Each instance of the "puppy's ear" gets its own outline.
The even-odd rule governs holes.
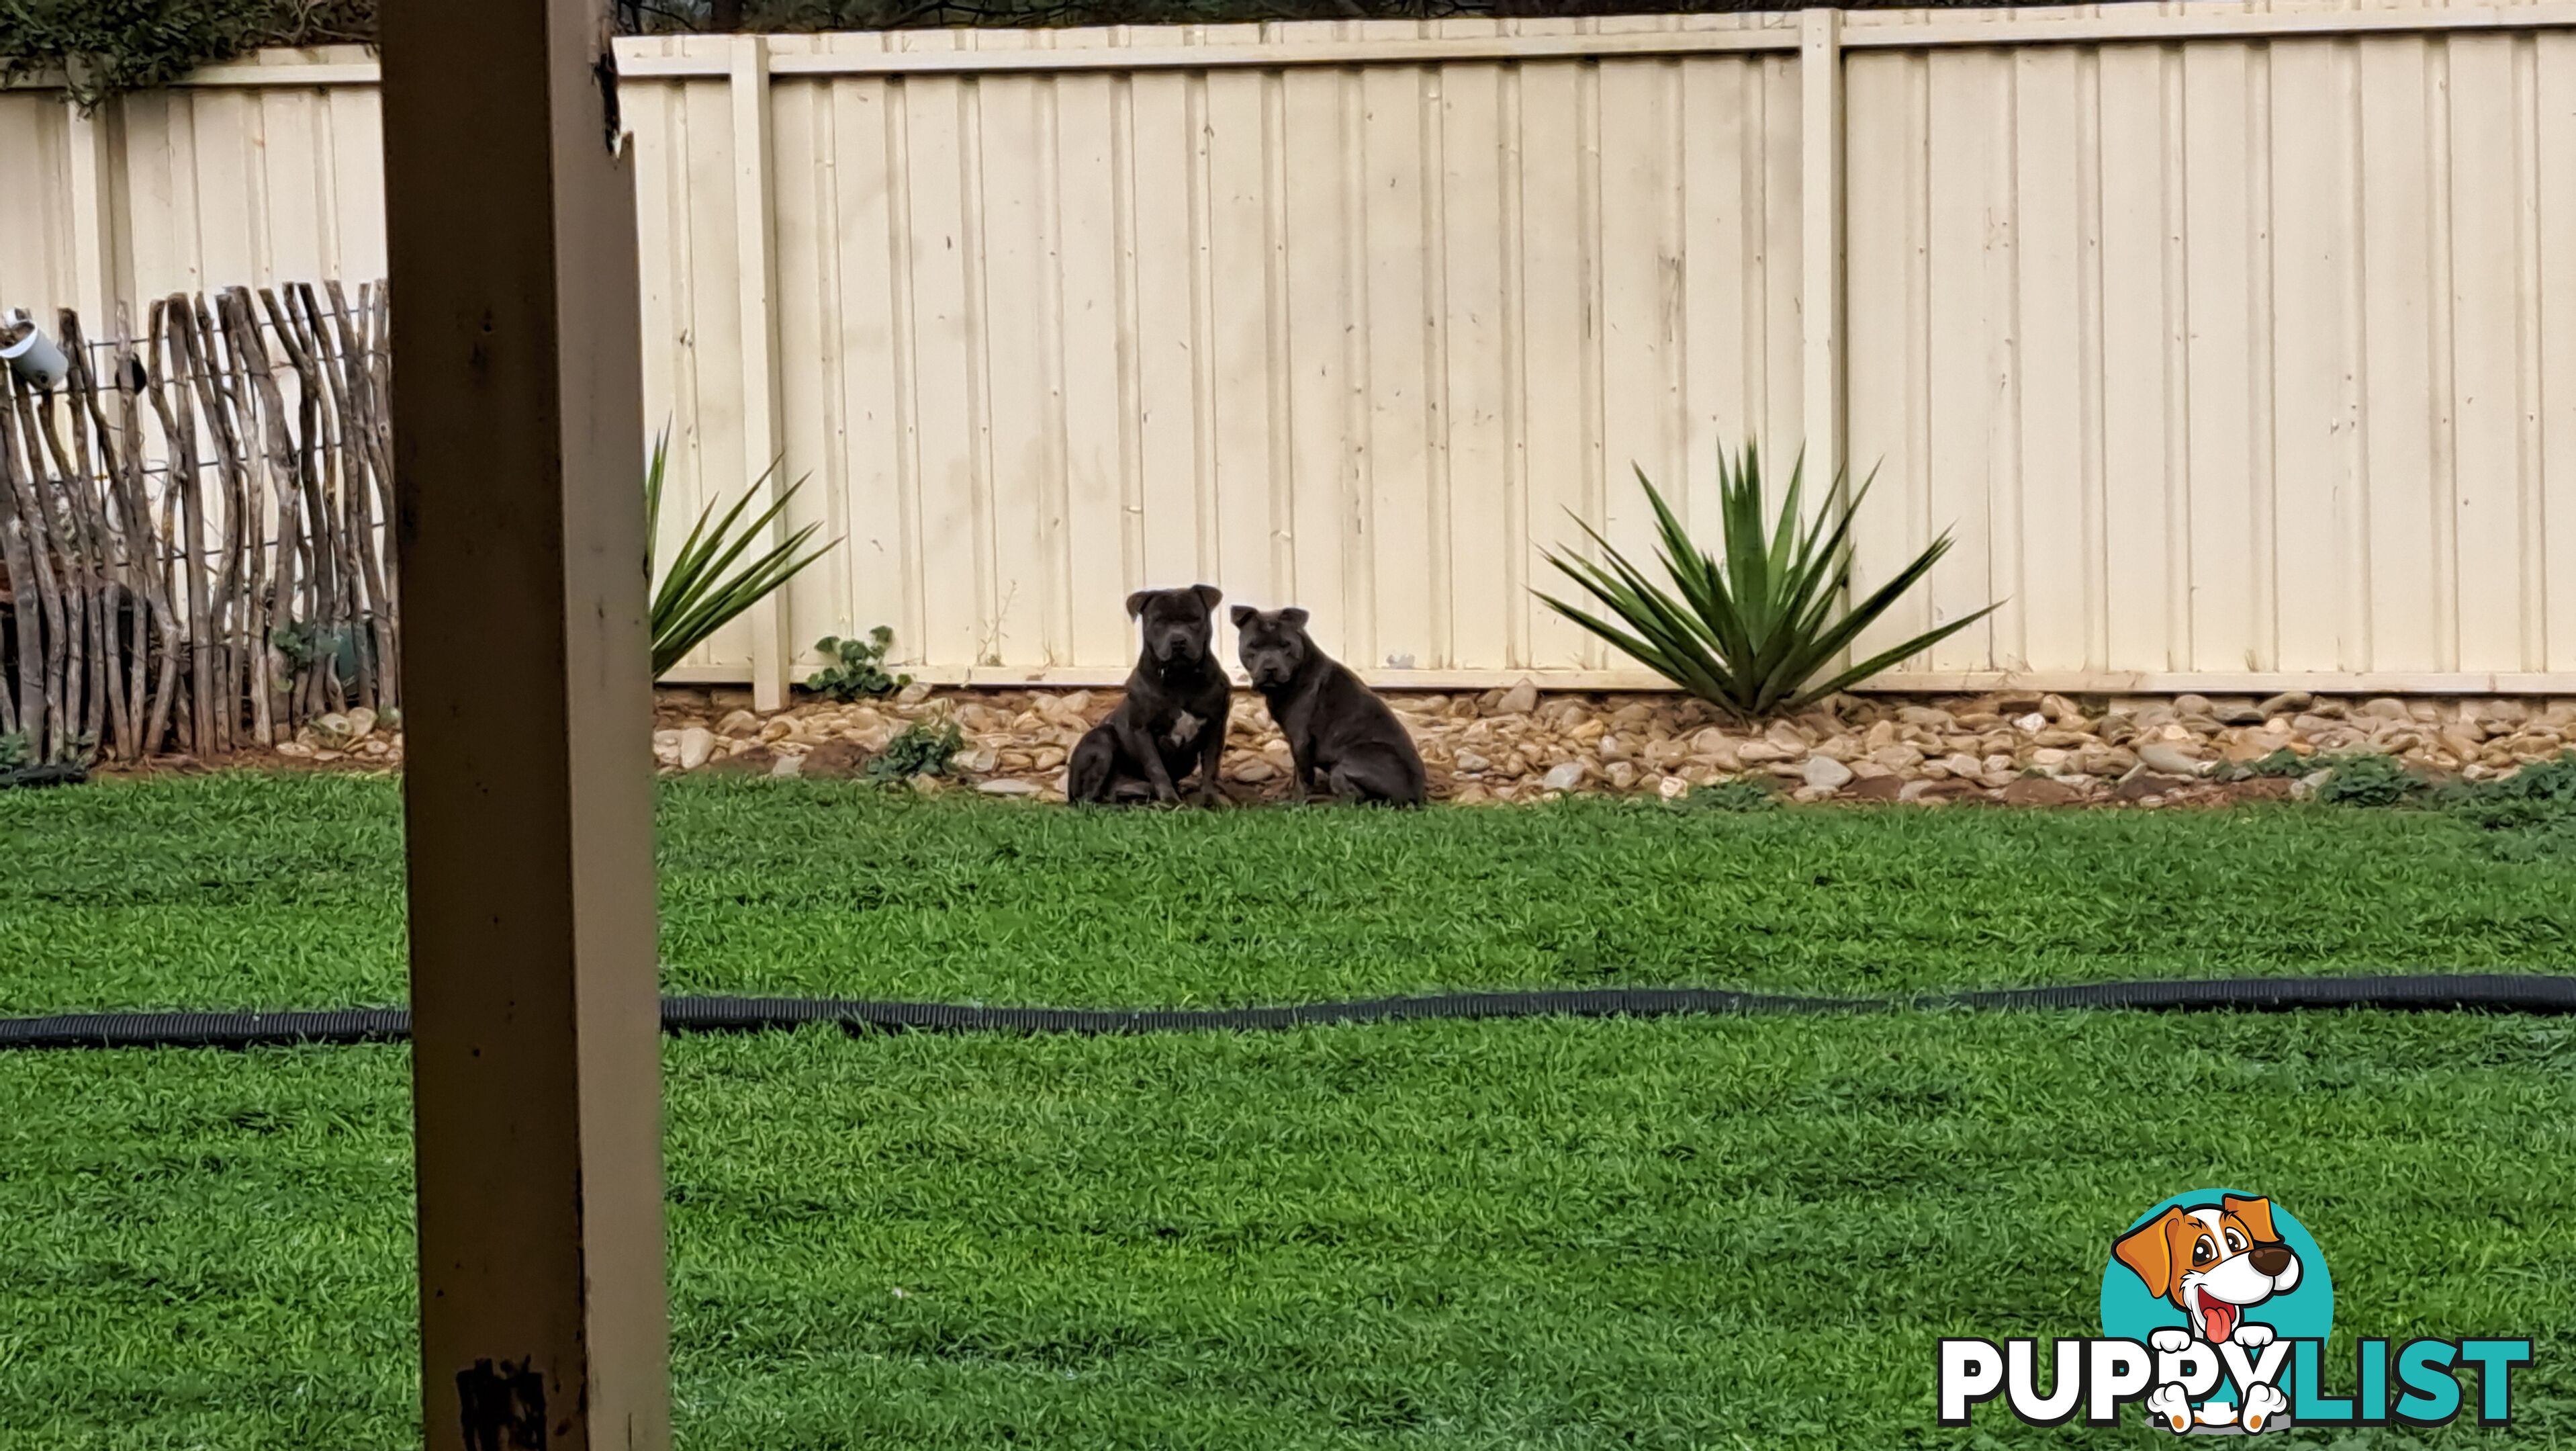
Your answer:
[[[1125,602],[1126,612],[1133,618],[1140,617],[1154,591],[1140,590],[1129,595]]]
[[[2273,1228],[2269,1199],[2257,1198],[2250,1199],[2222,1195],[2222,1210],[2237,1217],[2251,1230],[2254,1241],[2265,1243],[2278,1243],[2280,1238]]]
[[[1308,611],[1300,607],[1289,606],[1278,612],[1279,621],[1289,627],[1303,629],[1310,618]]]
[[[2178,1208],[2168,1208],[2165,1213],[2133,1230],[2114,1243],[2114,1252],[2119,1261],[2131,1269],[2157,1298],[2165,1298],[2172,1290],[2172,1250],[2167,1227],[2182,1214]]]
[[[1238,629],[1247,628],[1259,614],[1252,606],[1238,604],[1230,612],[1230,620]]]
[[[1223,596],[1218,587],[1204,583],[1194,586],[1193,591],[1202,602],[1204,607],[1212,612],[1222,600]]]

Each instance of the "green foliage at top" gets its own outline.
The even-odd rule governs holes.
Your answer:
[[[800,553],[821,526],[809,523],[769,547],[752,552],[804,483],[802,479],[780,491],[770,506],[745,524],[743,514],[759,493],[759,480],[719,518],[710,499],[666,570],[653,559],[666,478],[668,430],[655,441],[646,479],[647,573],[655,580],[650,612],[653,673],[657,678],[677,665],[693,648],[828,552],[832,544]]]
[[[874,628],[866,640],[826,637],[817,643],[816,650],[830,663],[807,679],[807,688],[840,702],[891,694],[912,683],[909,675],[891,675],[882,668],[894,637],[891,628],[881,625]]]
[[[1429,20],[1465,17],[1601,16],[1640,13],[1721,13],[1799,9],[1798,0],[616,0],[621,27],[648,32],[857,30],[984,26],[1039,27],[1368,19]],[[2039,0],[1901,0],[1917,8],[1996,8]],[[1844,0],[1843,9],[1899,8],[1900,0]]]
[[[1738,461],[1720,460],[1722,559],[1701,549],[1642,470],[1637,475],[1656,517],[1658,559],[1673,588],[1659,586],[1587,522],[1581,525],[1607,563],[1551,552],[1548,561],[1593,597],[1618,623],[1541,591],[1541,600],[1683,689],[1749,720],[1786,713],[1867,678],[1976,622],[1997,607],[1993,604],[1841,669],[1833,668],[1859,636],[1923,578],[1952,545],[1946,532],[1874,592],[1844,607],[1852,560],[1852,521],[1870,485],[1867,480],[1847,498],[1829,502],[1812,521],[1803,516],[1803,460],[1794,466],[1774,523],[1765,517],[1760,458],[1749,442]]]
[[[65,75],[75,99],[87,108],[112,95],[171,83],[200,66],[225,61],[264,46],[302,46],[373,41],[377,0],[0,0],[0,66],[12,80],[39,72]]]
[[[1723,12],[1800,8],[1790,0],[1552,0],[1101,0],[623,0],[612,0],[612,16],[620,33],[785,32],[967,27],[1061,27],[1381,18],[1428,20],[1459,16],[1603,15],[1642,12]],[[262,47],[375,42],[379,0],[0,0],[0,67],[9,74],[66,73],[85,108],[116,94],[168,84],[200,66],[227,62]],[[2037,0],[1904,0],[1917,5],[1989,8]],[[1883,8],[1897,0],[1844,0],[1845,8]]]

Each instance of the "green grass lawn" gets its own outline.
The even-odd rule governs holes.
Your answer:
[[[665,787],[661,832],[666,989],[1123,1006],[1266,1003],[1456,987],[1680,983],[1826,993],[1872,993],[2135,977],[2455,970],[2565,971],[2576,958],[2576,856],[2504,862],[2477,831],[2434,813],[2287,806],[2199,812],[1823,809],[1731,814],[1595,801],[1526,809],[1086,813],[1035,804],[890,796],[848,783],[690,780]],[[399,793],[390,779],[236,775],[0,795],[0,1013],[159,1006],[317,1007],[402,1001]]]
[[[2147,1432],[1932,1426],[1933,1343],[1941,1334],[2089,1335],[2111,1236],[2164,1195],[2221,1182],[2269,1193],[2317,1234],[2333,1271],[2339,1336],[2531,1334],[2540,1360],[2520,1378],[2514,1444],[2575,1444],[2576,1023],[2464,1015],[1897,1014],[1863,1018],[1454,1023],[1110,1040],[788,1034],[671,1039],[666,1046],[677,1415],[689,1451],[987,1447],[1432,1448],[2151,1444]],[[1828,810],[1679,816],[1644,808],[1081,814],[1009,803],[891,800],[824,783],[685,782],[664,794],[667,986],[1044,1002],[1240,1002],[1506,982],[1680,982],[1859,991],[2174,974],[2565,967],[2576,869],[2498,861],[2474,832],[2433,814],[2289,809],[2200,814]],[[406,1056],[381,1049],[0,1054],[0,1451],[399,1449],[414,1437]],[[0,1012],[189,1004],[322,1005],[401,998],[397,798],[389,782],[218,777],[0,796]],[[2389,1448],[2429,1433],[2359,1430],[2298,1444]],[[2429,1440],[2505,1440],[2464,1426]]]
[[[668,1052],[677,1417],[688,1448],[983,1447],[1846,1447],[1971,1444],[1929,1425],[1933,1345],[1940,1333],[2089,1334],[2110,1238],[2158,1197],[2214,1182],[2262,1186],[2318,1234],[2335,1277],[2339,1327],[2395,1336],[2529,1331],[2542,1349],[2518,1399],[2519,1441],[2576,1440],[2576,1382],[2563,1348],[2576,1328],[2576,1028],[2464,1016],[2137,1017],[1911,1014],[1879,1019],[1401,1025],[1264,1036],[1144,1039],[844,1038],[833,1032],[676,1040]],[[386,1049],[17,1055],[0,1073],[0,1446],[16,1449],[403,1447],[413,1424],[404,1053]],[[2036,1432],[1999,1422],[2003,1443],[2148,1442],[2148,1432]]]

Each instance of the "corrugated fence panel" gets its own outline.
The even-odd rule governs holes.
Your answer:
[[[317,69],[336,74],[366,65],[363,48],[334,47],[316,51],[268,51],[230,69],[236,73],[275,72],[276,83],[190,86],[129,96],[102,113],[100,122],[122,136],[121,164],[107,183],[117,252],[116,295],[139,307],[171,292],[342,279],[351,285],[381,277],[385,264],[379,113],[372,85],[315,85],[298,78]]]
[[[17,220],[6,247],[0,249],[0,307],[22,307],[47,318],[55,308],[77,303],[72,259],[74,211],[70,194],[67,108],[56,96],[40,92],[0,93],[0,196],[8,197]]]
[[[2576,670],[2576,36],[2550,34],[2535,38],[2536,156],[2530,169],[2535,195],[2540,296],[2532,322],[2537,332],[2541,395],[2538,399],[2542,528],[2539,543],[2544,599],[2542,668],[2552,671]]]
[[[791,592],[788,627],[797,646],[888,624],[906,663],[932,670],[1116,676],[1133,655],[1122,599],[1133,589],[1213,582],[1237,603],[1306,605],[1325,646],[1375,670],[1484,673],[1616,664],[1529,596],[1550,579],[1537,551],[1583,544],[1577,519],[1602,524],[1624,548],[1646,542],[1638,468],[1708,517],[1718,451],[1753,435],[1796,449],[1797,369],[1795,70],[1785,59],[1723,53],[1618,61],[1071,71],[983,70],[862,76],[797,72],[797,59],[879,49],[874,36],[778,37],[771,90],[786,476],[814,479],[797,507],[847,546]],[[674,420],[673,504],[730,496],[753,462],[740,456],[729,149],[719,80],[631,83],[642,203],[650,405]],[[1495,22],[1446,21],[1141,32],[892,36],[903,51],[1495,38]],[[747,632],[711,640],[691,673],[740,672]],[[719,54],[723,43],[693,39],[634,50],[684,61]],[[1628,31],[1721,27],[1712,17],[1625,26]]]
[[[729,94],[721,81],[687,80],[665,85],[621,88],[621,107],[635,138],[644,341],[645,418],[667,444],[667,475],[657,547],[669,558],[707,507],[730,508],[770,461],[748,456],[744,424],[742,328],[736,281],[738,261]],[[702,645],[687,664],[740,670],[750,657],[749,626],[739,620]],[[812,463],[791,457],[782,466],[791,481]]]
[[[2567,511],[2576,507],[2576,467],[2546,445],[2571,437],[2576,354],[2550,334],[2550,282],[2576,266],[2561,220],[2576,182],[2576,50],[2559,34],[2488,33],[1860,52],[1848,64],[1850,427],[1853,458],[1882,465],[1858,551],[1861,586],[1885,578],[1938,530],[1956,538],[1925,599],[1876,636],[1885,643],[2001,598],[1993,619],[1933,650],[1932,669],[2090,677],[2385,678],[2565,672],[2571,659]]]
[[[761,476],[771,392],[791,519],[842,542],[777,608],[801,672],[818,638],[890,626],[907,665],[936,679],[1116,679],[1132,655],[1128,591],[1206,581],[1238,603],[1305,605],[1325,646],[1389,682],[1640,681],[1628,664],[1532,598],[1562,584],[1546,552],[1651,545],[1640,471],[1710,535],[1721,458],[1751,441],[1782,475],[1807,438],[1803,194],[1827,140],[1804,136],[1796,17],[1715,15],[621,41],[638,184],[648,415],[671,428],[666,543]],[[2096,689],[2348,682],[2447,689],[2576,687],[2576,10],[2563,0],[2490,10],[2213,1],[2086,10],[1854,12],[1841,29],[1844,246],[1840,456],[1875,478],[1856,541],[1856,587],[1872,588],[1945,531],[1954,546],[1865,649],[2002,604],[1881,683],[1935,687],[2015,677]],[[377,276],[383,252],[376,101],[363,52],[269,53],[79,119],[48,90],[0,93],[0,188],[37,216],[0,257],[0,304],[39,308],[246,283]],[[775,377],[745,351],[745,248],[765,235],[775,256]],[[754,182],[732,88],[766,69],[768,210]],[[753,673],[747,624],[711,639],[681,674],[711,681]]]

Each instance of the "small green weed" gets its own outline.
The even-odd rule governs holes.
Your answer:
[[[2329,804],[2374,807],[2396,806],[2425,789],[2427,784],[2393,757],[2377,754],[2359,754],[2310,763],[2331,773],[2317,789],[2316,799]]]
[[[865,773],[866,779],[882,784],[892,784],[925,775],[937,777],[947,775],[953,759],[963,748],[962,732],[952,719],[935,722],[918,721],[909,725],[889,742],[885,749],[869,761]]]
[[[363,655],[372,650],[365,632],[345,626],[329,626],[313,620],[294,620],[272,631],[272,643],[294,672],[301,673],[327,665],[344,688],[355,688]]]
[[[2237,781],[2266,778],[2298,778],[2325,767],[2320,759],[2302,755],[2285,747],[2251,761],[2221,763],[2212,773],[2212,779],[2223,781]]]
[[[2529,764],[2507,779],[2449,784],[2434,794],[2432,804],[2459,820],[2490,834],[2485,845],[2499,860],[2522,861],[2576,855],[2576,750],[2544,762]]]
[[[2565,751],[2552,760],[2530,764],[2505,779],[2458,783],[2441,789],[2434,802],[2462,819],[2489,831],[2553,826],[2576,821],[2576,751]]]
[[[2482,844],[2487,854],[2503,861],[2525,861],[2576,854],[2576,751],[2565,751],[2552,760],[2526,765],[2509,778],[2435,783],[2407,769],[2395,758],[2374,753],[2311,757],[2301,765],[2328,773],[2314,794],[2318,801],[2336,805],[2385,808],[2411,804],[2437,811],[2487,834]],[[2269,757],[2248,767],[2261,767],[2275,758]]]
[[[291,666],[299,670],[310,667],[320,656],[325,638],[324,628],[312,620],[292,620],[272,631],[272,644]]]
[[[50,757],[44,755],[25,732],[0,733],[0,779],[0,785],[52,774],[48,767],[87,767],[97,760],[97,741],[94,735],[83,733],[66,736],[56,742]]]
[[[1774,809],[1780,805],[1780,796],[1769,777],[1747,775],[1735,777],[1715,785],[1694,790],[1681,802],[1687,809],[1735,812],[1747,812]]]
[[[883,667],[894,636],[891,628],[881,625],[872,630],[866,639],[826,637],[817,643],[816,650],[830,663],[806,680],[807,688],[843,703],[891,694],[912,683],[910,675],[890,675]]]

